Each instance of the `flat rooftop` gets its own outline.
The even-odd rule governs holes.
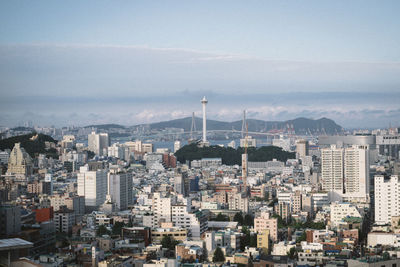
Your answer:
[[[16,249],[19,249],[33,247],[33,243],[30,242],[19,238],[12,238],[10,239],[0,239],[0,251]]]

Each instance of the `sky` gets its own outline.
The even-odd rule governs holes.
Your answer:
[[[383,127],[400,124],[400,1],[233,1],[33,1],[0,1],[0,126],[18,126],[29,120],[40,126],[59,126],[110,123],[132,125],[185,117],[194,112],[200,116],[201,109],[200,100],[204,94],[209,99],[208,118],[231,121],[240,119],[243,109],[248,110],[248,117],[266,120],[285,120],[300,117],[316,118],[327,117],[348,128]]]

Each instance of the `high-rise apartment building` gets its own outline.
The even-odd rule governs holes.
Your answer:
[[[103,133],[97,134],[93,131],[92,133],[88,135],[88,149],[93,152],[97,155],[102,156],[107,154],[107,150],[110,145],[110,139],[108,135],[108,133]]]
[[[111,171],[108,175],[108,193],[111,197],[112,201],[116,204],[119,210],[124,210],[128,209],[128,206],[133,204],[133,190],[132,173],[126,172],[121,172],[111,173]]]
[[[87,165],[80,168],[80,171],[77,176],[78,190],[78,196],[85,196],[85,205],[89,210],[98,207],[105,202],[107,193],[107,170],[98,169],[90,172]]]
[[[171,222],[171,212],[172,198],[168,197],[164,197],[158,192],[153,194],[153,198],[152,209],[154,216],[153,221],[155,226],[157,227],[162,222]]]
[[[301,159],[304,158],[309,155],[309,144],[307,140],[301,139],[296,141],[296,153],[297,153],[299,158]]]
[[[381,225],[390,224],[393,216],[400,216],[400,183],[398,175],[393,175],[390,177],[385,177],[382,175],[376,175],[374,179],[375,203],[375,223]]]
[[[369,151],[368,147],[364,146],[353,146],[345,149],[344,164],[344,180],[345,198],[348,200],[358,200],[362,201],[369,198]]]
[[[327,191],[334,191],[342,194],[344,186],[343,183],[343,176],[344,168],[343,164],[344,158],[344,148],[339,148],[333,145],[329,148],[321,150],[321,173],[323,184],[323,189]]]
[[[179,173],[175,175],[174,182],[174,189],[176,193],[184,195],[186,194],[185,189],[185,178],[187,178],[186,176],[181,173]]]
[[[333,145],[329,148],[321,149],[321,170],[323,189],[327,191],[334,192],[343,197],[345,201],[360,202],[368,201],[369,197],[369,150],[368,146],[354,146],[346,148],[341,148]]]

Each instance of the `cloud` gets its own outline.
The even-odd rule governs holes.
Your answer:
[[[113,96],[118,95],[130,97],[174,93],[189,89],[196,91],[216,91],[220,93],[240,93],[244,91],[248,93],[307,91],[319,92],[328,90],[339,91],[355,90],[360,91],[371,91],[381,89],[392,91],[400,87],[400,63],[392,62],[321,62],[281,61],[231,54],[203,52],[189,49],[171,48],[155,48],[142,46],[37,44],[35,45],[0,45],[0,86],[3,94],[8,96],[33,94],[43,96]]]
[[[248,117],[269,120],[285,120],[301,116],[314,118],[329,117],[346,127],[365,127],[382,126],[399,120],[400,86],[400,62],[316,62],[280,61],[223,53],[209,53],[189,49],[171,48],[157,48],[142,46],[36,44],[32,45],[0,45],[0,125],[15,125],[28,119],[43,125],[83,125],[95,123],[119,123],[125,125],[153,122],[190,116],[194,110],[199,117],[201,113],[200,99],[205,94],[209,100],[207,108],[209,118],[232,121],[241,119],[243,109],[248,110]]]

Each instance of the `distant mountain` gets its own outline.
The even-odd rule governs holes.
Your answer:
[[[86,128],[95,128],[104,130],[113,129],[124,129],[127,127],[117,124],[103,124],[99,125],[90,125],[83,127]]]
[[[267,121],[252,119],[247,119],[248,129],[249,132],[267,132],[273,130],[281,130],[293,127],[297,134],[306,134],[310,132],[313,134],[319,133],[334,134],[342,132],[342,127],[334,122],[333,120],[325,118],[315,120],[306,118],[296,118],[296,119],[285,121]],[[162,130],[166,128],[182,128],[186,131],[190,131],[191,127],[192,119],[191,117],[148,124],[151,129]],[[234,129],[240,131],[242,128],[242,121],[227,122],[212,120],[207,120],[207,130],[230,130]],[[195,118],[196,130],[202,130],[202,118]]]
[[[17,143],[21,143],[21,145],[31,157],[35,157],[35,155],[40,153],[55,157],[57,155],[55,149],[46,150],[45,142],[57,143],[58,142],[48,135],[41,134],[31,133],[26,135],[14,136],[6,139],[0,140],[0,150],[8,149],[12,150],[16,142]]]

